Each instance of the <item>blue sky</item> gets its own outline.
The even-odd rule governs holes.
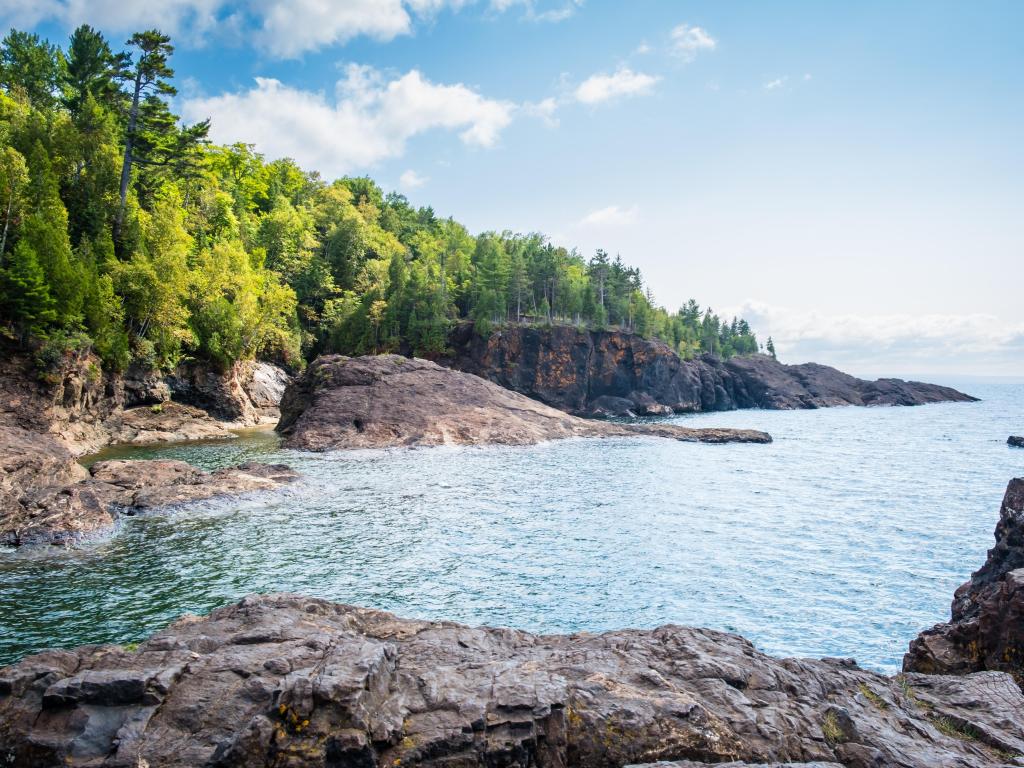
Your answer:
[[[785,360],[815,359],[867,374],[1024,374],[1024,33],[1024,4],[1016,2],[685,2],[570,0],[168,0],[153,4],[106,0],[0,0],[3,21],[62,39],[79,22],[88,20],[118,42],[134,30],[156,25],[174,35],[180,95],[177,107],[187,118],[213,117],[216,140],[253,142],[269,157],[288,155],[328,176],[366,173],[472,228],[540,231],[585,253],[602,246],[641,267],[659,301],[672,308],[691,296],[721,312],[743,311],[763,338],[771,332]]]

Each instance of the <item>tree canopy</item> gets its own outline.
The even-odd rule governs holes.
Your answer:
[[[665,340],[685,358],[705,351],[725,357],[759,350],[747,321],[722,318],[692,300],[674,313],[657,306],[639,271],[601,249],[590,257],[553,244],[540,233],[486,232],[473,235],[461,224],[382,189],[367,176],[325,180],[287,158],[268,160],[244,142],[221,147],[208,142],[209,122],[185,126],[170,108],[173,93],[172,40],[155,29],[136,33],[120,52],[96,30],[84,24],[73,32],[65,50],[32,34],[12,30],[0,45],[0,326],[11,340],[53,351],[90,347],[115,371],[134,361],[170,368],[186,355],[222,366],[257,357],[300,367],[313,354],[334,351],[352,354],[393,351],[429,356],[443,355],[452,323],[467,319],[483,334],[504,323],[565,323],[594,328],[618,328]]]

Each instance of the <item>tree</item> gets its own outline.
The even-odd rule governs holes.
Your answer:
[[[768,353],[773,359],[777,359],[775,346],[773,340],[770,335],[766,344],[766,349]]]
[[[156,30],[150,30],[132,35],[127,44],[138,49],[138,57],[134,63],[134,71],[128,68],[131,59],[123,60],[124,67],[116,76],[131,83],[131,97],[124,142],[124,150],[119,192],[119,206],[114,227],[115,240],[119,239],[121,231],[132,167],[135,160],[135,148],[141,134],[152,126],[146,124],[146,118],[151,120],[163,116],[150,114],[157,110],[152,108],[146,113],[142,114],[142,106],[150,96],[173,96],[178,92],[168,81],[174,74],[167,61],[174,50],[169,37]]]
[[[71,36],[68,49],[66,66],[63,75],[63,103],[76,118],[81,112],[86,100],[90,97],[107,108],[115,108],[119,92],[115,76],[129,65],[127,54],[114,54],[102,34],[88,25],[80,25]]]
[[[46,326],[55,322],[57,317],[53,300],[47,287],[46,277],[34,250],[27,241],[22,240],[15,246],[9,268],[2,273],[5,279],[3,298],[5,313],[14,320],[18,331],[19,341],[24,344],[28,336],[41,334]]]
[[[22,191],[28,182],[28,170],[24,158],[18,151],[11,147],[5,147],[0,153],[0,202],[3,206],[4,214],[4,220],[2,232],[0,236],[0,267],[3,266],[4,256],[12,214],[21,196]]]
[[[35,107],[42,109],[48,108],[54,103],[54,95],[59,83],[64,61],[59,49],[36,35],[12,29],[4,39],[0,51],[0,82],[9,91],[21,91]]]

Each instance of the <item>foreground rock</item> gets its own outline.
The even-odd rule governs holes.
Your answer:
[[[968,768],[1003,765],[1024,750],[1024,697],[1008,675],[989,671],[963,677],[907,676],[898,680],[863,671],[850,661],[777,659],[763,655],[742,638],[714,631],[678,627],[563,636],[539,636],[508,629],[472,628],[453,623],[404,620],[389,614],[294,595],[251,597],[202,619],[186,617],[132,651],[110,646],[43,652],[0,671],[0,750],[10,766],[123,766],[228,768],[246,766],[501,766],[512,767],[616,766],[657,760],[836,763],[849,767]]]
[[[912,405],[948,401],[972,401],[976,399],[950,388],[895,379],[861,380],[829,367],[815,364],[784,365],[763,354],[722,360],[709,355],[688,362],[681,359],[665,343],[629,333],[610,331],[589,331],[567,326],[539,327],[513,325],[505,327],[485,339],[475,334],[467,323],[454,330],[450,342],[455,352],[447,363],[457,369],[477,375],[571,413],[586,415],[658,415],[668,412],[722,411],[743,408],[798,409],[846,405]]]
[[[277,428],[285,437],[285,446],[316,451],[345,448],[373,448],[416,445],[471,444],[525,445],[562,438],[646,435],[682,440],[714,442],[771,442],[768,434],[751,430],[693,429],[661,424],[633,425],[587,420],[572,416],[478,377],[442,367],[429,361],[390,355],[351,358],[335,356],[320,357],[286,391],[281,404],[281,419]]]
[[[1024,436],[1010,436],[1007,441],[1008,445],[1012,447],[1017,447],[1024,448]]]
[[[208,473],[180,461],[98,461],[89,470],[85,479],[66,485],[39,484],[31,485],[16,496],[11,492],[8,502],[0,512],[0,544],[15,546],[33,544],[62,544],[111,530],[120,516],[217,497],[274,489],[298,477],[288,466],[249,463]]]
[[[1024,477],[1010,481],[1003,501],[995,534],[997,543],[989,552],[985,565],[956,591],[952,605],[950,622],[937,625],[923,633],[912,642],[904,660],[904,669],[908,671],[961,674],[983,670],[1000,670],[1009,672],[1024,686]]]

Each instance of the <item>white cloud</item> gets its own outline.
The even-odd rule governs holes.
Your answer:
[[[525,103],[522,107],[523,112],[529,115],[539,118],[547,127],[552,128],[558,127],[560,122],[556,114],[559,106],[558,102],[554,97],[549,97],[537,102],[531,102]]]
[[[878,315],[828,314],[800,311],[758,302],[749,302],[729,312],[746,318],[762,342],[772,335],[781,359],[790,363],[814,361],[849,369],[853,373],[877,375],[909,375],[927,371],[958,373],[989,372],[1024,375],[1024,324],[1007,323],[989,314],[898,314]]]
[[[661,78],[654,76],[634,71],[624,65],[611,75],[602,73],[593,75],[579,85],[576,89],[574,95],[579,102],[587,104],[596,104],[608,101],[619,97],[648,94]]]
[[[788,82],[788,76],[784,76],[764,83],[763,88],[770,91],[782,88]]]
[[[579,224],[584,227],[592,227],[621,226],[633,223],[637,220],[639,209],[636,205],[625,208],[618,205],[611,205],[591,212],[582,218]]]
[[[85,22],[113,33],[127,33],[154,26],[190,43],[199,43],[211,37],[252,40],[260,48],[278,58],[295,58],[306,52],[344,43],[360,35],[383,41],[414,33],[416,19],[428,19],[445,9],[460,10],[478,0],[244,0],[235,4],[228,0],[165,0],[146,2],[131,0],[0,0],[0,26],[30,28],[44,21],[53,21],[67,30]],[[513,7],[522,7],[527,18],[540,21],[555,21],[570,17],[583,4],[583,0],[564,0],[547,9],[537,0],[490,0],[488,7],[499,13]]]
[[[295,88],[269,78],[256,78],[256,86],[246,91],[186,100],[182,115],[189,121],[212,118],[211,138],[218,142],[246,141],[255,144],[259,151],[272,158],[288,156],[328,177],[364,170],[385,159],[402,156],[409,138],[433,129],[457,131],[464,144],[487,147],[495,145],[502,130],[509,124],[516,106],[508,102],[488,99],[462,84],[447,85],[431,83],[417,69],[390,80],[373,68],[352,64],[347,68],[345,78],[337,82],[335,96]]]
[[[687,62],[694,60],[700,51],[710,51],[716,48],[717,43],[702,27],[682,24],[672,29],[670,36],[670,43],[673,54]]]
[[[564,0],[564,2],[556,3],[551,7],[547,7],[545,3],[534,0],[491,0],[490,5],[493,10],[502,12],[518,6],[523,9],[525,18],[532,21],[549,22],[557,22],[565,20],[573,16],[578,9],[583,6],[585,0]]]
[[[430,179],[420,175],[415,170],[409,169],[402,173],[399,180],[399,185],[402,190],[412,190],[424,186]]]
[[[642,42],[635,50],[634,53],[637,55],[645,55],[651,53],[652,49],[650,45],[646,42]]]

